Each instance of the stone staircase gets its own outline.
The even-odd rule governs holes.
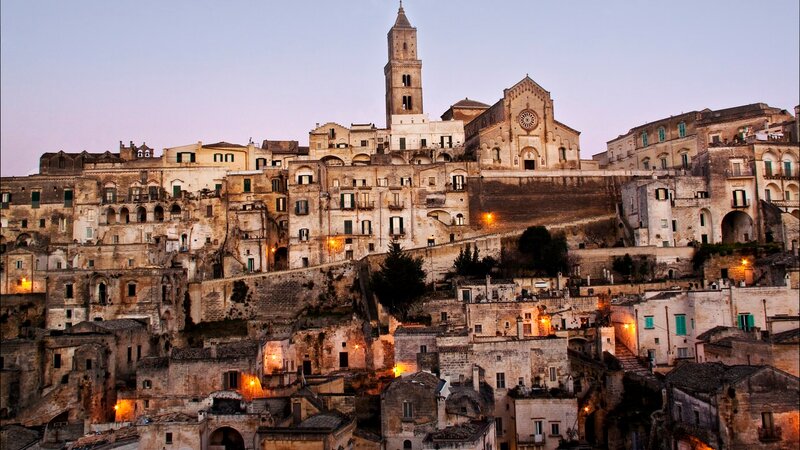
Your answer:
[[[641,361],[620,341],[616,339],[615,351],[615,355],[626,373],[632,373],[647,378],[655,378],[646,365]]]

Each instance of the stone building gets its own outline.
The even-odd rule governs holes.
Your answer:
[[[719,363],[689,363],[678,367],[666,376],[666,428],[671,445],[680,448],[694,448],[698,446],[708,446],[714,448],[796,448],[800,440],[798,433],[798,378],[769,366],[729,366]]]
[[[718,362],[728,365],[768,365],[796,376],[800,376],[800,327],[774,334],[766,333],[755,327],[746,331],[737,327],[725,327],[719,326],[697,336],[697,362]]]
[[[503,92],[503,98],[471,120],[465,126],[466,152],[479,162],[481,169],[528,170],[580,169],[580,157],[579,132],[554,119],[553,102],[549,93],[527,76],[519,82]]]
[[[698,337],[718,326],[737,327],[746,331],[754,328],[768,329],[775,318],[796,318],[798,314],[798,291],[788,286],[738,288],[731,286],[715,290],[665,291],[647,293],[644,298],[615,301],[611,303],[612,319],[616,337],[622,345],[640,357],[648,359],[655,366],[664,366],[666,370],[680,360],[696,360]]]

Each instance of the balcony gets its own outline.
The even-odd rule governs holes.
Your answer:
[[[392,202],[388,204],[388,209],[391,210],[400,210],[404,209],[404,202]]]
[[[782,438],[782,432],[781,427],[776,427],[768,428],[758,427],[758,435],[759,441],[766,443],[771,442],[779,442]]]
[[[770,204],[771,203],[776,206],[782,208],[796,208],[800,207],[800,200],[770,200]]]
[[[731,205],[732,208],[746,208],[750,207],[750,200],[746,199],[742,200],[743,199],[733,199]]]
[[[353,203],[349,203],[351,204],[342,204],[340,208],[342,210],[354,210],[355,208],[355,204]]]
[[[748,167],[744,167],[737,170],[733,169],[726,169],[725,174],[727,178],[743,178],[752,177],[754,174],[752,168]]]
[[[795,179],[794,180],[800,179],[800,171],[789,172],[780,170],[773,170],[771,171],[765,171],[764,176],[765,179],[778,180],[784,179],[789,180]]]
[[[374,209],[374,201],[359,201],[357,205],[358,205],[358,209],[363,210],[370,210]]]
[[[395,237],[404,237],[405,235],[405,230],[403,229],[399,229],[401,230],[390,230],[389,235]]]

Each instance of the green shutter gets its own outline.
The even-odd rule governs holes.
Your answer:
[[[686,329],[686,320],[685,315],[675,315],[676,335],[685,335],[687,334]]]
[[[179,185],[174,185],[173,188],[173,197],[177,198],[180,197],[181,193],[181,186]]]
[[[181,153],[177,153],[176,158],[176,162],[180,163],[181,161],[182,163],[182,155]]]
[[[653,316],[645,316],[645,329],[653,329],[654,327],[654,320]]]

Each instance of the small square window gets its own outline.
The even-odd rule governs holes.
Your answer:
[[[165,435],[165,444],[172,444],[173,442],[173,433],[169,432],[168,431]]]

